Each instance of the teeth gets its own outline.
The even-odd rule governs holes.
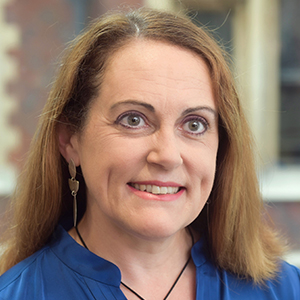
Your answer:
[[[131,185],[136,189],[142,191],[146,191],[150,193],[157,194],[174,194],[178,192],[179,191],[179,187],[164,187],[166,186],[161,187],[154,185],[144,185],[142,184],[140,185],[136,183],[132,184]]]
[[[168,188],[166,187],[161,187],[160,189],[160,193],[163,194],[167,194],[168,190]]]
[[[154,185],[153,187],[152,185],[152,193],[155,194],[160,194],[160,187]]]
[[[148,192],[152,192],[152,186],[151,185],[147,185],[146,190]],[[137,189],[139,189],[138,187]]]

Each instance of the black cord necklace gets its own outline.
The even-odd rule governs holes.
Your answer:
[[[191,259],[191,254],[188,259],[183,268],[178,276],[170,289],[167,294],[163,299],[164,300],[166,300],[172,291],[182,275],[184,271],[188,265]],[[121,281],[121,284],[130,291],[138,297],[139,299],[144,300],[146,300],[143,298],[136,292],[128,286]],[[79,231],[77,225],[75,228],[79,238],[80,238],[81,241],[85,248],[89,250],[89,249],[85,243]],[[192,245],[194,245],[194,237],[189,227],[188,229],[192,239]]]

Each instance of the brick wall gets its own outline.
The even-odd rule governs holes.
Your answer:
[[[74,9],[71,4],[71,1],[51,0],[44,1],[36,0],[29,0],[27,1],[17,0],[10,3],[6,8],[7,22],[18,26],[20,33],[20,39],[19,48],[11,49],[10,56],[17,62],[18,68],[18,75],[8,84],[8,92],[16,98],[18,102],[18,106],[11,119],[12,125],[18,128],[21,134],[19,147],[12,151],[10,157],[11,161],[19,167],[21,167],[29,147],[30,142],[35,131],[39,115],[45,103],[55,69],[58,56],[64,48],[64,44],[75,34],[75,28]]]

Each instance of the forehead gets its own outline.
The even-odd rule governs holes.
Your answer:
[[[124,69],[133,71],[136,66],[142,70],[164,74],[168,73],[168,76],[176,75],[175,71],[172,75],[172,71],[181,69],[181,77],[187,76],[190,78],[199,79],[199,75],[198,71],[201,70],[209,75],[209,71],[207,66],[203,59],[196,53],[189,49],[161,41],[157,41],[146,39],[135,39],[126,44],[110,56],[107,62],[106,71],[123,71]],[[191,68],[188,72],[185,72],[190,64],[197,68]]]
[[[154,99],[166,99],[174,101],[177,99],[183,101],[192,99],[197,100],[205,97],[213,102],[211,106],[215,106],[213,97],[212,84],[208,67],[202,58],[191,50],[174,45],[165,42],[141,39],[137,39],[128,43],[113,54],[111,56],[107,62],[100,93],[102,95],[109,95],[109,99],[116,99],[125,100],[129,97],[139,100],[149,100],[144,98],[149,96],[150,102]]]

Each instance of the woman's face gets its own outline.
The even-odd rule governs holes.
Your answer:
[[[154,238],[171,236],[192,222],[198,215],[207,201],[214,181],[218,143],[218,122],[217,111],[208,69],[203,60],[188,50],[157,41],[137,40],[118,50],[110,59],[98,98],[92,103],[86,125],[82,133],[71,138],[73,160],[81,166],[87,189],[87,212],[93,223],[127,232],[141,237]]]

